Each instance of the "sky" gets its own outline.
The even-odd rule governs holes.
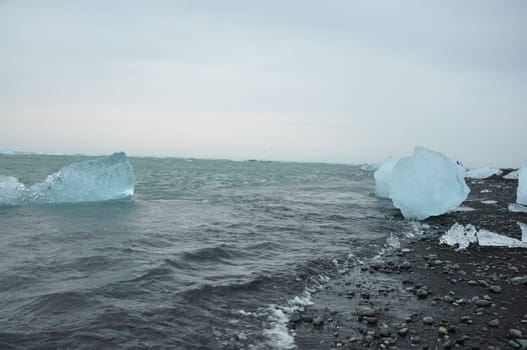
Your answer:
[[[470,166],[518,167],[527,162],[527,2],[521,0],[413,1],[290,1],[286,0],[246,1],[176,1],[20,1],[0,0],[0,149],[54,153],[108,154],[123,149],[128,155],[336,162],[341,163],[378,163],[389,157],[409,156],[417,145],[435,149]]]

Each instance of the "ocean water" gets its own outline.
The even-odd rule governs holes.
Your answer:
[[[388,241],[405,236],[413,227],[398,216],[388,201],[375,198],[373,174],[351,165],[261,162],[160,158],[129,158],[137,178],[135,193],[132,199],[90,203],[11,206],[0,206],[0,349],[282,349],[294,347],[294,332],[286,327],[288,314],[297,306],[311,303],[310,295],[315,292],[329,279],[338,278],[339,270],[350,258],[363,259],[377,255]],[[26,184],[36,183],[66,164],[89,159],[81,156],[0,155],[0,175],[14,176]]]

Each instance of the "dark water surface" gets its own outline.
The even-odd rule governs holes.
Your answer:
[[[0,207],[0,348],[44,348],[107,349],[173,348],[204,349],[239,348],[253,349],[290,348],[295,335],[284,326],[291,308],[309,302],[309,293],[338,273],[338,264],[352,255],[359,258],[376,255],[390,235],[401,236],[410,229],[409,224],[393,218],[389,203],[373,197],[374,181],[371,173],[349,165],[140,158],[129,158],[138,180],[134,199],[93,203]],[[0,156],[0,175],[16,176],[27,185],[36,182],[65,165],[89,158],[68,156]]]

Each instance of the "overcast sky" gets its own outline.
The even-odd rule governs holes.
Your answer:
[[[516,167],[527,162],[527,1],[305,1],[268,0],[264,1],[0,1],[0,150],[100,154],[123,150],[132,155],[340,162],[348,163],[379,162],[389,156],[409,155],[417,144],[432,148],[472,166],[496,165]]]

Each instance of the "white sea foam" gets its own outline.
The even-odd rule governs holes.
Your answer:
[[[281,350],[292,349],[296,347],[294,339],[294,333],[289,331],[287,326],[289,317],[281,308],[273,308],[269,317],[271,328],[265,329],[264,334],[268,339],[268,345],[273,349]]]
[[[498,202],[495,200],[482,200],[481,203],[489,205],[495,204]]]
[[[296,347],[294,339],[295,333],[287,327],[291,313],[300,309],[303,310],[304,307],[313,304],[310,292],[306,290],[302,295],[296,296],[292,299],[288,301],[288,306],[283,306],[271,305],[269,309],[270,313],[268,319],[271,326],[263,331],[267,339],[267,345],[274,349],[280,350],[293,349]],[[322,280],[326,280],[326,276],[322,276]]]

